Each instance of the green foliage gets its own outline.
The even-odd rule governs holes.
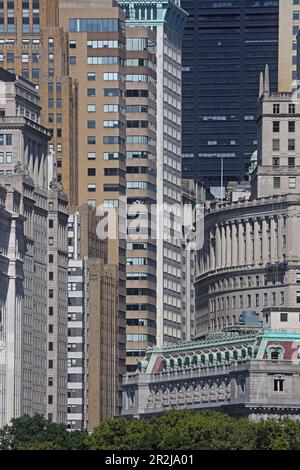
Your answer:
[[[255,422],[245,419],[237,419],[218,412],[195,412],[187,410],[171,410],[159,417],[155,417],[150,420],[128,420],[124,418],[109,418],[99,427],[89,434],[82,431],[69,432],[65,425],[47,421],[43,416],[37,415],[33,417],[27,416],[12,420],[11,424],[0,430],[0,450],[14,449],[19,450],[74,450],[78,449],[103,450],[206,450],[300,450],[300,423],[287,418],[280,420],[271,419]]]
[[[85,432],[69,432],[64,424],[55,423],[48,421],[41,415],[36,415],[32,417],[26,415],[20,418],[12,419],[11,424],[0,431],[0,449],[3,450],[21,450],[37,448],[42,449],[41,448],[70,449],[86,449],[87,447],[85,442],[87,435]]]

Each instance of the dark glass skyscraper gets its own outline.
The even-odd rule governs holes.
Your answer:
[[[278,36],[279,8],[277,0],[181,0],[181,7],[189,13],[185,30],[183,50],[183,175],[187,178],[197,178],[209,187],[220,185],[222,162],[224,166],[224,183],[244,178],[251,155],[257,146],[256,124],[259,77],[261,71],[269,64],[271,90],[277,90]]]

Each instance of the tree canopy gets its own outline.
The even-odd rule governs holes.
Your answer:
[[[150,420],[128,420],[124,418],[110,418],[90,433],[83,431],[69,431],[64,424],[59,424],[48,421],[42,415],[29,416],[13,419],[9,425],[0,430],[0,450],[158,450],[241,450],[300,450],[300,423],[287,418],[280,420],[271,419],[254,422],[245,418],[237,419],[218,412],[195,412],[187,410],[171,410],[159,417],[155,417]]]

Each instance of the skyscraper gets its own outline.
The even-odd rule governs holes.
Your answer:
[[[270,85],[272,90],[277,89],[278,35],[278,19],[279,11],[278,0],[267,1],[247,0],[232,0],[227,2],[203,0],[182,0],[181,5],[189,14],[184,34],[183,50],[183,175],[187,178],[196,178],[209,187],[219,186],[223,178],[224,185],[229,181],[244,179],[251,155],[257,148],[256,122],[257,112],[257,93],[260,74],[268,63],[270,70]]]
[[[57,158],[58,173],[56,178],[63,183],[64,190],[72,204],[77,203],[77,119],[77,98],[76,83],[70,78],[68,70],[68,36],[58,25],[58,0],[16,0],[12,2],[5,0],[0,3],[0,66],[33,82],[40,93],[41,101],[41,123],[51,130],[52,137],[49,143],[49,150],[54,152]]]
[[[127,119],[126,152],[126,188],[128,208],[127,220],[128,224],[126,280],[127,295],[126,299],[127,341],[126,353],[127,357],[127,371],[135,370],[138,358],[143,357],[147,348],[156,343],[156,268],[157,264],[156,251],[156,239],[155,234],[151,234],[150,226],[152,209],[156,203],[157,192],[156,175],[156,82],[156,34],[148,28],[141,26],[126,28],[126,115]]]
[[[278,70],[278,92],[287,92],[291,91],[297,79],[297,36],[300,24],[300,3],[296,0],[279,0],[279,47]]]
[[[96,209],[86,205],[72,209],[69,217],[68,236],[69,259],[68,288],[69,292],[68,321],[69,332],[68,345],[68,429],[91,429],[99,425],[108,417],[114,416],[118,411],[118,350],[117,346],[118,338],[118,287],[117,283],[118,277],[117,267],[106,263],[107,255],[107,242],[96,237],[96,227],[100,219],[96,215]]]
[[[96,207],[102,205],[103,209],[115,209],[117,230],[123,226],[122,212],[119,208],[123,201],[125,206],[126,176],[125,146],[126,142],[125,89],[125,16],[114,1],[106,0],[99,2],[92,0],[60,0],[60,23],[64,30],[69,32],[70,46],[70,74],[78,83],[78,107],[80,111],[80,119],[78,137],[79,171],[78,205],[87,204]],[[120,237],[118,233],[108,238],[108,263],[117,266],[118,274],[118,338],[119,376],[120,391],[119,396],[119,406],[121,406],[121,389],[122,375],[125,371],[126,308],[125,263],[126,248],[125,234]]]
[[[156,199],[157,206],[156,213],[156,332],[156,344],[161,345],[171,343],[181,339],[181,325],[182,321],[181,308],[182,255],[181,248],[181,198],[182,194],[181,183],[181,79],[182,35],[186,17],[186,13],[180,8],[179,3],[172,0],[163,2],[159,2],[155,0],[134,2],[130,0],[120,0],[119,5],[126,13],[126,20],[127,32],[133,27],[148,27],[155,32],[156,40],[156,114],[157,118],[156,147]],[[130,89],[135,82],[135,89],[143,89],[144,74],[129,74],[127,69],[127,86],[130,80]],[[146,48],[142,41],[138,42],[138,37],[134,38],[131,32],[128,41],[133,44],[136,40],[136,53],[140,54]],[[135,150],[131,145],[130,151]],[[131,253],[126,262],[132,257]]]
[[[0,389],[0,425],[8,423],[11,418],[27,414],[41,413],[56,421],[66,422],[67,414],[67,223],[67,199],[58,185],[49,190],[47,150],[50,132],[40,124],[40,108],[39,97],[33,84],[0,68],[0,101],[1,105],[0,130],[0,184],[2,189],[1,204],[2,211],[7,208],[7,215],[1,217],[0,252],[1,277],[0,324],[0,368],[1,372]]]

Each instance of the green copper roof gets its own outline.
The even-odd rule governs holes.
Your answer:
[[[129,26],[146,26],[153,27],[165,24],[176,30],[177,32],[182,34],[184,29],[186,17],[189,15],[179,6],[179,3],[174,0],[166,0],[162,1],[154,0],[118,0],[120,8],[124,9],[126,13],[126,24]]]

